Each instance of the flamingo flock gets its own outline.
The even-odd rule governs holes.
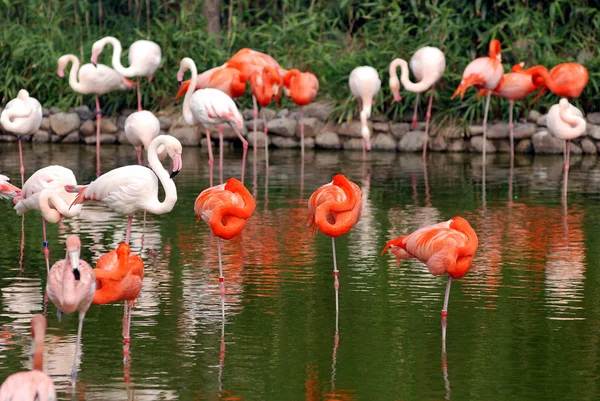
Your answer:
[[[10,183],[8,177],[0,174],[0,198],[11,198],[19,215],[35,209],[42,215],[47,281],[46,293],[59,314],[79,312],[79,323],[71,377],[76,381],[84,317],[91,305],[124,301],[123,337],[125,357],[129,349],[132,308],[141,291],[145,268],[143,260],[128,247],[135,212],[165,214],[173,211],[178,199],[174,178],[183,168],[181,142],[169,135],[160,135],[160,125],[153,113],[142,109],[141,76],[151,80],[161,64],[161,49],[155,42],[140,40],[129,47],[129,68],[121,64],[122,45],[115,37],[106,37],[93,44],[91,63],[81,66],[77,57],[68,53],[58,59],[58,73],[61,78],[68,63],[72,63],[68,84],[78,93],[95,94],[97,111],[97,179],[85,185],[78,184],[73,171],[61,166],[49,166],[36,171],[25,181],[20,142],[22,189]],[[256,207],[255,199],[244,185],[245,166],[248,143],[242,133],[244,120],[233,99],[244,94],[249,80],[253,99],[254,151],[256,155],[258,105],[265,107],[285,93],[298,105],[306,105],[315,99],[320,83],[314,74],[296,69],[285,70],[271,56],[249,49],[242,49],[222,65],[199,74],[194,61],[186,56],[181,60],[176,77],[180,85],[178,97],[184,96],[183,117],[189,125],[204,125],[208,140],[210,186],[200,192],[194,204],[197,221],[203,220],[217,238],[220,294],[223,300],[225,290],[220,239],[228,240],[240,235]],[[489,57],[477,58],[467,66],[454,96],[463,95],[471,85],[479,90],[479,96],[486,96],[483,154],[485,158],[486,124],[491,95],[510,99],[511,157],[512,155],[512,108],[515,101],[539,89],[538,97],[548,90],[564,98],[548,112],[548,127],[558,137],[569,141],[565,152],[565,188],[569,162],[569,142],[585,131],[585,121],[580,110],[571,105],[566,98],[577,98],[587,83],[587,70],[579,64],[565,63],[548,70],[540,65],[524,69],[523,63],[513,66],[512,72],[505,74],[501,62],[500,41],[490,42]],[[448,274],[442,313],[444,342],[451,281],[467,275],[478,247],[478,236],[467,220],[458,216],[447,221],[422,227],[413,233],[388,241],[382,252],[390,251],[399,261],[413,258],[425,263],[432,275]],[[125,242],[99,258],[95,267],[80,259],[81,241],[77,234],[70,234],[65,241],[66,256],[51,267],[45,222],[55,223],[78,215],[86,203],[97,202],[128,219]],[[307,226],[330,237],[332,242],[336,317],[339,309],[339,275],[334,238],[347,234],[360,219],[364,200],[360,187],[342,174],[336,174],[331,181],[316,189],[308,201]],[[101,174],[99,139],[101,110],[98,96],[113,90],[133,89],[132,77],[136,77],[138,111],[130,115],[125,124],[126,135],[135,148],[138,164],[120,167]],[[390,64],[390,88],[396,101],[401,101],[400,86],[417,94],[412,128],[417,122],[418,95],[430,89],[423,146],[423,160],[426,156],[430,118],[435,86],[445,71],[446,63],[443,51],[434,47],[423,47],[415,52],[409,63],[399,57]],[[17,394],[47,394],[47,400],[56,397],[52,382],[43,372],[42,352],[46,318],[36,314],[31,323],[35,345],[33,371],[9,376],[0,389],[0,399],[17,399]],[[222,145],[223,124],[229,124],[243,143],[241,176],[213,186],[213,158],[209,127],[217,125]],[[364,160],[370,148],[370,132],[368,123],[381,83],[377,69],[361,65],[349,74],[350,92],[358,100]],[[0,121],[5,128],[20,135],[36,133],[41,121],[41,105],[23,89],[4,109]],[[112,68],[96,63],[106,44],[113,46]],[[169,172],[160,161],[168,157],[173,164]],[[263,112],[263,130],[267,139],[267,122]],[[159,182],[164,191],[164,201],[159,200]],[[142,166],[144,149],[147,154],[148,167]],[[409,81],[409,64],[417,81]],[[268,143],[265,139],[266,164],[268,168]],[[186,71],[191,72],[191,79],[182,81]],[[221,145],[219,166],[223,172]],[[397,77],[396,68],[401,67],[401,77]],[[303,155],[303,129],[300,125]]]

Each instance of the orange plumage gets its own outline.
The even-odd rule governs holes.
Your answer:
[[[142,260],[138,255],[132,254],[129,245],[121,242],[116,251],[113,250],[101,256],[97,262],[94,272],[96,275],[96,291],[93,300],[93,304],[104,304],[121,301],[130,301],[131,304],[138,296],[142,288],[142,281],[144,274],[144,264]]]
[[[319,83],[317,77],[313,74],[309,72],[302,73],[297,69],[291,69],[283,78],[283,85],[290,90],[290,96],[295,103],[300,106],[308,104],[314,100],[317,94],[319,87]]]

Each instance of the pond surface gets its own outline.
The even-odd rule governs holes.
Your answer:
[[[595,158],[572,156],[567,206],[561,201],[562,157],[518,156],[511,174],[508,155],[488,155],[484,176],[480,155],[429,153],[426,174],[419,154],[371,153],[363,164],[360,152],[307,152],[303,169],[298,151],[272,150],[268,177],[260,150],[254,181],[251,149],[245,181],[258,204],[241,237],[222,242],[226,292],[223,321],[219,291],[216,241],[203,221],[196,224],[192,202],[208,184],[206,148],[184,148],[182,172],[175,179],[180,199],[171,214],[148,217],[144,228],[141,214],[134,219],[131,247],[147,263],[143,289],[133,313],[130,363],[124,365],[121,332],[122,304],[92,306],[85,318],[79,379],[73,390],[70,377],[77,327],[77,315],[66,315],[59,324],[53,304],[48,304],[45,368],[59,389],[59,399],[100,400],[497,400],[600,399],[600,261],[600,166]],[[0,378],[30,367],[29,318],[44,309],[45,268],[40,214],[30,213],[23,220],[13,212],[11,202],[0,202]],[[404,260],[398,267],[392,255],[379,255],[386,241],[429,224],[447,220],[459,214],[468,220],[478,234],[480,244],[470,273],[452,283],[445,358],[442,354],[440,314],[446,279],[430,275],[424,264]],[[359,223],[336,243],[340,280],[338,331],[336,324],[330,239],[320,233],[313,237],[306,227],[307,199],[313,191],[341,171],[363,190],[364,208]],[[116,247],[125,237],[126,218],[92,204],[79,217],[47,226],[52,263],[64,257],[64,240],[69,233],[80,233],[83,245],[82,259],[94,264],[100,255]],[[95,178],[95,148],[78,145],[25,144],[26,176],[41,167],[56,163],[72,169],[81,184]],[[102,171],[137,162],[131,146],[102,146]],[[0,171],[19,185],[17,144],[0,144]],[[226,150],[224,178],[240,175],[241,150]],[[215,162],[215,183],[220,179]]]

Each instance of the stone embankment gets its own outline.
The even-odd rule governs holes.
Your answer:
[[[295,110],[284,109],[277,111],[270,109],[264,109],[269,134],[268,139],[270,146],[281,148],[294,148],[300,146],[300,122],[305,125],[305,147],[311,148],[362,150],[359,120],[337,124],[327,120],[332,105],[316,103]],[[38,142],[95,144],[96,138],[95,113],[85,105],[65,112],[57,108],[44,109],[42,122],[39,132],[34,136],[23,139]],[[380,151],[419,152],[422,148],[425,122],[418,122],[416,130],[411,130],[409,122],[388,121],[382,116],[374,115],[369,123],[372,134],[372,150]],[[514,124],[515,148],[517,153],[557,154],[562,152],[564,142],[547,131],[546,116],[532,110],[526,119]],[[482,125],[472,125],[466,128],[448,125],[431,128],[428,148],[433,151],[452,152],[481,152],[483,144]],[[206,146],[206,136],[202,127],[191,127],[186,124],[179,112],[157,112],[162,134],[170,134],[179,139],[184,146]],[[573,142],[571,153],[597,154],[600,147],[600,112],[586,115],[588,123],[586,134]],[[126,118],[135,110],[123,110],[119,116],[101,118],[101,143],[106,144],[128,143],[123,129]],[[487,153],[509,152],[509,128],[507,122],[490,122],[488,129]],[[247,109],[243,111],[245,122],[243,134],[252,146],[254,140],[253,133],[254,122],[252,110]],[[258,131],[256,140],[259,146],[264,146],[262,110],[256,123]],[[232,128],[225,126],[224,137],[226,141],[240,142]],[[16,141],[16,137],[0,128],[0,142]],[[214,141],[218,140],[217,127],[211,127],[211,136]]]

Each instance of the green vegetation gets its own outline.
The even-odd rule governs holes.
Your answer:
[[[358,107],[351,97],[347,82],[350,71],[358,65],[371,65],[380,71],[383,87],[376,100],[375,110],[396,119],[410,117],[415,95],[403,91],[404,102],[395,104],[388,87],[388,65],[396,57],[409,58],[415,50],[424,45],[437,46],[445,52],[447,63],[446,74],[436,87],[434,118],[464,118],[466,122],[483,117],[483,100],[476,101],[476,90],[470,89],[463,101],[449,100],[467,64],[475,57],[486,55],[489,41],[494,38],[501,39],[504,70],[509,71],[511,65],[523,61],[528,65],[541,64],[550,67],[564,61],[581,61],[590,71],[590,82],[577,104],[587,112],[597,110],[600,103],[600,59],[597,54],[600,13],[592,1],[478,0],[342,1],[306,0],[207,0],[219,10],[216,31],[214,23],[209,28],[217,34],[207,35],[207,12],[204,2],[164,0],[106,0],[102,1],[14,0],[0,3],[2,31],[0,42],[1,79],[0,88],[3,103],[15,96],[21,87],[26,88],[46,106],[56,105],[64,108],[84,103],[93,106],[93,96],[80,96],[72,92],[66,80],[56,75],[56,60],[64,53],[74,53],[88,62],[93,42],[103,36],[112,35],[120,39],[126,49],[134,40],[145,38],[158,42],[163,49],[163,63],[152,84],[143,81],[144,103],[154,109],[172,107],[177,87],[175,76],[180,58],[190,56],[195,60],[200,71],[219,65],[241,48],[248,47],[271,54],[285,68],[294,67],[314,72],[320,79],[319,99],[328,99],[336,103],[332,117],[340,120],[351,117]],[[108,112],[135,104],[135,92],[106,94],[101,101]],[[508,109],[506,100],[493,99],[491,117],[507,118]],[[544,111],[558,99],[549,93],[535,104],[535,108]],[[516,103],[516,116],[520,116],[528,107],[528,101]],[[101,62],[110,65],[111,48],[103,53]],[[248,98],[241,98],[242,106],[247,107],[251,103]],[[421,96],[422,116],[427,98]],[[281,106],[290,105],[286,98]]]

